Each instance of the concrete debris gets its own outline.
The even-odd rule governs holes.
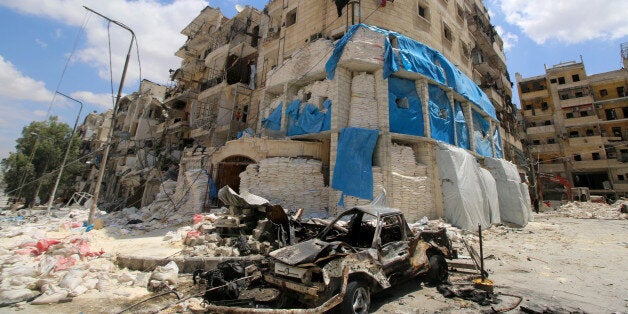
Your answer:
[[[616,219],[620,220],[624,219],[628,219],[628,214],[622,212],[621,210],[623,202],[619,201],[614,204],[610,205],[603,203],[581,202],[573,202],[567,203],[557,208],[555,213],[562,216],[575,218],[588,219]]]

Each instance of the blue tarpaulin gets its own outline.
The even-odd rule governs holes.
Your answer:
[[[424,136],[424,127],[421,101],[416,90],[416,86],[415,81],[393,77],[388,78],[389,104],[389,109],[390,131],[397,133],[420,136]]]
[[[429,95],[429,101],[430,129],[432,138],[449,144],[455,145],[454,124],[454,117],[449,99],[446,93],[440,88],[440,87],[430,84],[428,85]]]
[[[495,157],[498,158],[503,158],[503,150],[502,145],[500,132],[498,127],[496,127],[495,130],[493,138],[494,139],[495,153]]]
[[[281,120],[283,107],[283,103],[280,103],[278,107],[274,109],[274,111],[270,114],[268,118],[264,118],[262,121],[262,125],[263,127],[271,130],[275,130],[277,131],[281,129]]]
[[[291,102],[286,111],[288,122],[287,136],[291,136],[314,133],[317,133],[331,129],[331,100],[327,99],[323,104],[325,111],[324,113],[316,106],[307,102],[302,108],[301,100],[295,100]]]
[[[289,105],[286,110],[287,124],[287,136],[292,136],[306,134],[299,124],[299,115],[301,104],[301,100],[296,99],[292,101]]]
[[[210,200],[217,199],[218,197],[218,193],[217,188],[213,179],[210,176],[209,181],[209,187],[208,191],[209,197]]]
[[[384,65],[383,74],[385,79],[399,70],[399,60],[404,69],[411,72],[419,73],[453,89],[464,97],[478,106],[491,117],[496,119],[496,113],[494,108],[487,96],[473,81],[450,62],[438,51],[428,46],[398,33],[363,24],[358,24],[350,27],[349,31],[337,42],[331,57],[326,64],[327,78],[333,79],[337,65],[346,45],[358,29],[362,27],[384,34]],[[399,57],[396,56],[390,40],[390,35],[397,38]]]
[[[463,111],[462,107],[460,102],[455,101],[455,121],[457,137],[458,142],[458,146],[465,149],[470,150],[469,130]]]
[[[474,110],[473,115],[474,135],[476,152],[483,156],[489,157],[493,157],[493,151],[491,143],[491,137],[493,137],[489,134],[490,128],[490,124],[481,114]]]
[[[373,196],[372,156],[378,137],[379,130],[374,130],[358,128],[346,128],[341,130],[339,137],[336,161],[333,174],[332,188],[342,191],[346,195],[372,200]]]
[[[332,104],[332,100],[330,99],[326,99],[323,103],[323,107],[326,111],[325,115],[325,119],[324,119],[321,131],[326,131],[331,129],[331,122],[332,108],[331,110]]]

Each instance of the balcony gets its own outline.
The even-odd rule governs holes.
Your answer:
[[[569,138],[569,145],[573,147],[576,146],[588,146],[597,145],[595,146],[603,145],[603,141],[602,137],[598,135],[593,135],[595,136],[577,137],[573,138]]]
[[[486,88],[482,88],[483,90],[489,98],[494,105],[498,105],[495,107],[503,107],[503,96],[493,87],[490,87]]]
[[[544,126],[529,127],[527,128],[526,133],[530,135],[536,134],[540,134],[549,133],[555,134],[555,129],[554,125],[542,125]]]
[[[564,164],[560,163],[556,163],[554,164],[541,164],[539,168],[540,168],[540,172],[545,173],[553,173],[564,172],[565,170]]]
[[[533,154],[555,153],[560,152],[560,145],[556,143],[552,144],[538,145],[530,146],[531,150],[530,150],[532,154]]]
[[[545,98],[549,97],[548,90],[546,89],[542,89],[544,90],[539,90],[526,92],[522,92],[520,96],[521,100],[529,100],[537,98]]]
[[[600,159],[601,160],[591,160],[573,161],[572,165],[572,169],[575,171],[590,170],[606,170],[608,167],[608,162],[609,161]]]
[[[591,95],[588,95],[583,97],[572,98],[564,100],[560,100],[561,109],[562,108],[568,108],[582,105],[591,104],[595,101]]]
[[[587,125],[594,124],[599,122],[599,118],[596,116],[584,116],[586,117],[571,118],[565,119],[564,122],[564,126],[566,127],[570,127]]]

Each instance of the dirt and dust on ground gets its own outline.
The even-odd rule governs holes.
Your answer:
[[[199,227],[190,216],[182,225],[152,230],[130,224],[129,217],[112,219],[102,216],[104,228],[97,230],[84,225],[86,210],[75,209],[55,212],[50,219],[42,212],[3,213],[0,225],[0,265],[1,279],[0,288],[4,305],[0,312],[48,313],[53,312],[116,313],[128,308],[127,313],[182,312],[199,307],[204,291],[193,284],[190,274],[178,274],[172,283],[173,269],[166,266],[154,277],[156,270],[135,271],[117,268],[116,257],[122,254],[141,254],[158,258],[175,256],[191,248],[183,243]],[[435,288],[414,279],[374,296],[371,313],[471,313],[507,309],[522,299],[513,312],[548,311],[603,313],[628,312],[628,276],[624,267],[628,240],[628,226],[625,214],[621,214],[619,207],[588,203],[570,203],[556,210],[533,215],[535,219],[524,228],[495,226],[483,231],[485,264],[500,303],[484,306],[458,297],[446,298]],[[450,227],[448,232],[455,245],[461,247],[461,238],[477,248],[477,235]],[[452,288],[466,288],[471,279],[479,277],[476,272],[451,272]],[[167,283],[175,291],[148,289],[152,277]],[[208,215],[203,220],[215,219]],[[443,224],[437,220],[428,223]],[[21,298],[25,301],[11,303]]]

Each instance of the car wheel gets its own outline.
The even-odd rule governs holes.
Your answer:
[[[430,267],[427,275],[429,284],[436,285],[441,284],[447,282],[449,274],[448,273],[448,268],[447,263],[445,259],[442,255],[430,255],[429,260]]]
[[[360,281],[351,281],[347,286],[346,293],[340,308],[342,313],[368,313],[370,306],[370,290],[368,286],[364,283]]]

